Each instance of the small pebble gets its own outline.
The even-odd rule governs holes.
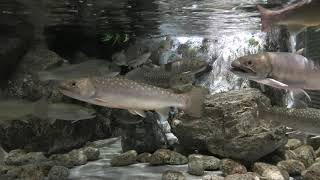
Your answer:
[[[162,175],[162,180],[186,180],[186,178],[182,172],[173,170],[169,170],[165,171]]]
[[[243,174],[247,173],[247,171],[246,167],[239,163],[233,160],[229,159],[223,159],[221,165],[221,171],[222,171],[224,175],[239,174]]]

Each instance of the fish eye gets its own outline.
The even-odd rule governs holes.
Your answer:
[[[250,66],[252,65],[252,61],[250,59],[247,63],[247,65],[251,65]]]
[[[75,87],[76,86],[76,82],[72,82],[71,86],[72,84],[72,87]]]

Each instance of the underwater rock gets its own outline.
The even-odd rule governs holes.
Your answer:
[[[297,155],[297,157],[303,164],[304,162],[304,164],[306,168],[310,166],[315,162],[315,157],[316,159],[315,153],[312,147],[308,145],[304,145],[300,147],[294,150],[294,151]]]
[[[150,158],[150,164],[153,165],[162,165],[166,164],[173,165],[180,165],[188,163],[188,159],[184,156],[177,152],[166,149],[160,149],[155,152],[154,152]]]
[[[320,138],[313,138],[315,137],[311,135],[307,135],[306,140],[306,144],[310,145],[311,146],[315,149],[316,149],[320,148]]]
[[[61,166],[56,166],[52,167],[48,174],[48,180],[66,180],[68,178],[69,174],[69,169],[65,167]]]
[[[63,166],[70,168],[72,167],[86,164],[88,159],[86,155],[83,150],[79,149],[75,149],[66,154],[57,154],[51,155],[49,159],[55,162],[56,165]]]
[[[111,161],[111,166],[115,166],[113,167],[120,166],[127,166],[133,164],[135,164],[137,159],[137,152],[135,150],[132,150],[128,151],[112,158]]]
[[[168,170],[164,172],[162,176],[162,180],[186,180],[186,178],[182,172],[178,171],[170,170]]]
[[[202,180],[224,180],[225,178],[221,176],[215,175],[206,175],[202,177]]]
[[[181,147],[187,151],[192,151],[196,150],[205,152],[208,151],[216,155],[246,161],[254,161],[274,151],[281,146],[286,144],[287,140],[285,134],[285,127],[274,127],[268,122],[261,120],[256,120],[253,115],[256,107],[255,99],[265,103],[270,102],[268,98],[262,94],[259,90],[253,89],[243,89],[241,90],[233,90],[228,92],[211,95],[208,96],[205,102],[205,109],[202,118],[192,118],[186,115],[179,116],[175,119],[182,123],[178,123],[172,127],[173,133],[178,137]]]
[[[34,152],[26,153],[25,151],[18,149],[19,150],[14,150],[10,151],[5,159],[5,164],[8,165],[12,165],[19,166],[28,164],[32,163],[36,163],[43,162],[48,160],[44,155],[42,152]]]
[[[27,180],[43,180],[45,176],[42,171],[42,170],[39,166],[32,164],[27,164],[29,165],[25,165],[20,167],[21,169],[21,173],[19,177],[22,179]]]
[[[298,139],[288,139],[288,141],[286,145],[285,146],[286,149],[291,150],[297,149],[299,147],[303,145],[303,143]]]
[[[137,161],[143,163],[151,162],[150,161],[150,159],[152,155],[151,153],[142,153],[137,156]]]
[[[223,159],[221,163],[221,171],[222,171],[224,175],[240,174],[244,174],[248,172],[247,171],[246,167],[235,161],[230,159]]]
[[[298,160],[298,157],[296,153],[292,150],[286,150],[284,156],[285,156],[285,160],[290,160],[291,159]]]
[[[200,155],[191,155],[193,156],[189,156],[188,167],[188,173],[194,175],[198,176],[202,176],[204,173],[204,169],[202,156]]]
[[[296,176],[301,175],[301,172],[305,170],[305,167],[303,163],[297,160],[292,160],[292,159],[290,160],[282,161],[277,164],[278,167],[284,169],[282,170],[286,170],[289,174],[291,176]]]
[[[86,156],[88,161],[91,161],[98,160],[100,155],[100,150],[98,148],[90,147],[84,147],[82,150]]]
[[[320,146],[315,152],[316,157],[320,157]]]
[[[260,180],[260,179],[259,175],[258,175],[254,173],[247,173],[245,174],[234,174],[226,176],[224,180]]]
[[[256,163],[254,163],[253,170],[253,171],[257,173],[263,177],[270,180],[289,180],[289,175],[286,171],[281,169],[276,166],[264,163],[258,162]]]
[[[190,155],[189,155],[188,159],[192,158],[193,156],[197,156],[201,158],[203,162],[203,166],[204,170],[208,171],[212,171],[217,170],[220,168],[221,164],[221,160],[213,156],[202,155],[198,154],[192,154]]]
[[[302,172],[302,176],[304,179],[305,180],[320,180],[320,163],[315,163],[312,165],[306,170]]]

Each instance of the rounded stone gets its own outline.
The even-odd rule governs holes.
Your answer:
[[[169,170],[165,171],[162,175],[162,180],[186,180],[186,178],[184,174],[182,172],[173,170]]]
[[[202,176],[204,173],[204,169],[202,157],[201,155],[198,156],[196,155],[189,157],[188,168],[188,173],[194,175],[198,176]]]
[[[137,152],[135,150],[131,150],[116,156],[111,159],[111,166],[127,166],[133,164],[135,164],[137,159]]]
[[[296,176],[301,175],[301,172],[305,170],[305,167],[303,163],[297,160],[294,160],[290,159],[292,160],[280,161],[277,165],[278,167],[283,169],[287,171],[291,176]]]
[[[223,159],[221,163],[221,171],[222,171],[224,175],[239,174],[243,174],[247,173],[247,171],[246,167],[235,161],[230,159]]]
[[[66,180],[68,178],[69,174],[69,169],[63,166],[53,166],[49,172],[48,175],[48,180]]]

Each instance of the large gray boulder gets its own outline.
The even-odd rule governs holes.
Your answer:
[[[173,131],[179,139],[180,143],[183,149],[192,151],[196,150],[201,151],[208,151],[216,155],[246,161],[254,161],[274,151],[281,146],[286,144],[287,140],[284,127],[273,127],[273,125],[262,120],[254,118],[254,114],[256,111],[256,100],[263,102],[268,105],[270,104],[269,99],[259,91],[255,89],[244,89],[242,90],[236,90],[208,96],[205,102],[205,109],[202,118],[192,118],[186,115],[183,115],[173,120]]]

